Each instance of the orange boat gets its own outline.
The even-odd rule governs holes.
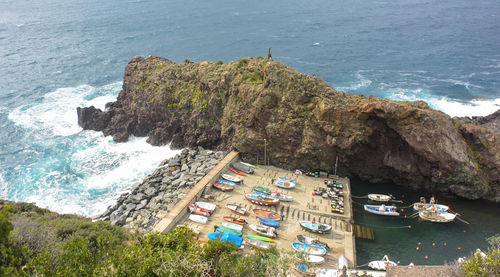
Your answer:
[[[241,218],[237,218],[232,216],[224,216],[223,219],[226,222],[232,223],[240,225],[244,225],[246,223],[245,219]]]
[[[280,217],[279,213],[273,211],[261,209],[253,209],[253,211],[257,217],[261,218],[265,218],[275,220],[279,220],[280,218]]]
[[[227,191],[232,191],[234,188],[235,187],[222,183],[217,182],[213,184],[213,188],[214,187],[224,192]]]
[[[236,174],[243,176],[247,176],[248,175],[244,173],[233,169],[231,167],[229,170]]]
[[[208,211],[202,208],[198,207],[193,204],[192,204],[188,206],[188,211],[193,214],[201,215],[206,217],[210,217],[211,215],[212,214]]]

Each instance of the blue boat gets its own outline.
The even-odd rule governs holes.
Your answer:
[[[295,183],[298,182],[294,179],[283,177],[277,177],[279,180],[288,181]]]
[[[323,247],[322,246],[314,245],[306,243],[302,243],[294,242],[293,244],[292,242],[292,247],[297,251],[306,253],[310,255],[322,256],[326,254],[327,250]]]
[[[216,182],[224,184],[231,186],[234,186],[232,187],[236,186],[236,183],[226,180],[222,179],[221,179]]]
[[[260,223],[267,226],[277,228],[281,227],[280,226],[280,225],[279,221],[277,221],[269,219],[263,218],[259,218]]]
[[[212,240],[220,240],[224,242],[227,241],[233,244],[238,247],[242,247],[241,246],[243,240],[244,239],[240,237],[232,234],[227,233],[223,233],[215,232],[216,233],[211,233],[207,235],[208,238]]]

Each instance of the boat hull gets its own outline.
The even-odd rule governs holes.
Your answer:
[[[203,224],[207,224],[208,218],[200,215],[192,214],[189,217],[189,218],[191,221]]]
[[[440,204],[436,204],[424,203],[417,202],[413,204],[413,209],[417,211],[425,210],[428,209],[432,209],[434,206],[434,209],[440,212],[445,212],[449,210],[449,206],[444,205]]]
[[[236,183],[240,183],[242,180],[242,179],[235,176],[234,176],[227,174],[222,174],[221,177],[226,180]]]
[[[443,212],[430,212],[426,210],[424,210],[419,212],[419,217],[423,220],[439,223],[446,223],[451,222],[455,219],[456,215],[451,213]]]
[[[311,237],[310,237],[303,235],[297,235],[297,239],[301,242],[309,244],[316,245],[323,247],[326,249],[329,249],[329,247],[327,243],[320,241]]]
[[[279,213],[272,211],[260,209],[253,209],[254,214],[259,218],[265,218],[274,220],[278,220],[281,218],[279,214]]]
[[[391,200],[392,198],[391,196],[380,194],[368,194],[368,198],[371,200],[381,202],[387,202]]]
[[[379,215],[392,216],[399,216],[399,214],[397,211],[397,207],[395,206],[391,206],[373,205],[364,205],[365,212],[366,211],[375,214]]]
[[[230,204],[226,204],[226,208],[227,208],[233,212],[240,215],[245,215],[247,209],[241,206]]]
[[[232,172],[241,176],[246,176],[248,175],[244,173],[234,169],[230,168],[229,170]]]
[[[220,240],[226,242],[226,241],[240,248],[243,240],[241,237],[227,233],[219,233],[215,232],[217,233],[212,233],[207,235],[208,238],[212,240]]]
[[[212,212],[216,209],[216,205],[212,203],[197,201],[199,202],[195,202],[194,205],[199,207]]]
[[[326,224],[321,224],[313,223],[310,221],[299,221],[300,226],[307,230],[314,233],[321,233],[319,234],[325,233],[330,231],[332,227],[330,225]]]
[[[261,235],[266,236],[271,238],[275,238],[277,236],[276,229],[272,227],[259,224],[250,224],[249,227],[252,230]]]
[[[327,250],[324,248],[320,246],[305,243],[301,243],[295,242],[291,244],[295,251],[302,252],[312,255],[322,256],[326,254]]]
[[[277,179],[279,180],[274,180],[273,183],[275,186],[286,189],[291,189],[295,187],[296,185],[296,183],[289,181],[283,180]]]
[[[261,195],[253,194],[245,194],[245,198],[249,201],[255,204],[259,205],[268,206],[272,206],[277,205],[281,202],[280,201],[279,199],[274,199],[265,197]],[[260,195],[260,199],[259,197]]]
[[[243,225],[240,225],[228,222],[222,222],[222,226],[225,227],[233,229],[241,232],[243,229]]]
[[[259,218],[260,223],[266,226],[272,227],[275,228],[279,228],[280,226],[280,225],[279,221],[277,221],[269,219],[263,218]]]

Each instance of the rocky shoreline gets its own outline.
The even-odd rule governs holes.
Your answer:
[[[122,194],[118,199],[116,204],[109,207],[103,214],[96,218],[96,220],[109,220],[113,224],[125,227],[130,230],[139,230],[141,233],[146,231],[167,214],[168,210],[172,208],[184,195],[186,191],[190,189],[227,155],[227,152],[206,150],[201,147],[194,149],[185,149],[179,154],[169,159],[162,161],[154,172],[145,177],[142,182],[136,184],[131,190],[131,192]]]

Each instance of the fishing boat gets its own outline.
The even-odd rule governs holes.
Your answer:
[[[233,224],[235,223],[225,222],[226,221],[222,222],[222,226],[225,227],[233,229],[238,231],[242,231],[243,229],[243,225]]]
[[[246,211],[246,209],[245,207],[233,204],[226,204],[226,208],[227,208],[233,212],[240,215],[245,215]]]
[[[312,237],[307,236],[303,235],[297,235],[297,239],[301,242],[309,244],[321,246],[325,248],[325,249],[329,249],[329,247],[327,243],[323,242]]]
[[[325,260],[325,258],[321,256],[313,255],[309,255],[306,257],[306,261],[311,262],[309,263],[319,264],[324,262]]]
[[[368,198],[371,200],[381,202],[387,202],[391,200],[392,198],[391,196],[382,194],[368,194]]]
[[[316,245],[309,244],[305,243],[297,242],[292,243],[292,245],[295,251],[307,253],[313,255],[322,256],[326,254],[327,250],[323,247]]]
[[[267,206],[271,206],[278,205],[280,202],[280,200],[278,199],[271,198],[261,195],[250,193],[246,193],[245,196],[246,199],[251,202],[255,204]]]
[[[294,268],[297,272],[303,276],[316,276],[316,271],[315,273],[314,269],[309,269],[306,265],[302,264],[300,264],[296,267],[298,268]]]
[[[261,235],[273,238],[277,236],[276,229],[272,227],[259,224],[251,224],[249,225],[250,229],[251,229]]]
[[[227,174],[222,174],[221,177],[226,180],[236,183],[238,183],[242,182],[242,179],[238,177]]]
[[[217,182],[216,181],[213,185],[213,187],[220,190],[224,192],[229,191],[235,190],[234,189],[234,187],[229,185]]]
[[[193,204],[192,204],[187,207],[189,212],[193,214],[200,215],[207,217],[209,217],[211,216],[211,212],[202,208],[198,207]]]
[[[231,166],[236,170],[242,172],[246,174],[253,174],[254,171],[253,170],[251,167],[245,165],[238,162],[234,162],[236,163],[232,163]]]
[[[211,203],[198,201],[193,204],[196,206],[212,212],[216,209],[217,206],[215,204]]]
[[[372,213],[379,215],[395,216],[399,216],[399,214],[397,211],[397,207],[395,206],[387,206],[383,204],[381,205],[364,205],[364,209],[369,212]]]
[[[215,232],[223,233],[227,233],[231,234],[242,237],[242,232],[234,229],[222,226],[214,226]]]
[[[216,182],[228,185],[234,187],[238,184],[237,183],[223,179],[220,179]]]
[[[296,183],[298,182],[294,179],[283,177],[277,177],[278,180],[288,181],[291,182]]]
[[[447,212],[442,212],[430,210],[423,210],[419,211],[419,217],[423,220],[440,223],[452,222],[456,217],[456,214],[451,213]]]
[[[299,223],[302,227],[311,232],[316,233],[325,233],[331,230],[332,226],[327,224],[316,223],[312,221],[299,221]]]
[[[257,166],[249,163],[243,162],[239,162],[242,164],[250,167],[255,169],[259,168]]]
[[[220,240],[225,242],[226,241],[233,244],[238,247],[242,247],[241,246],[243,239],[241,237],[227,233],[223,233],[215,232],[216,233],[211,233],[207,235],[208,238],[212,240]]]
[[[413,209],[417,211],[425,210],[430,209],[434,209],[438,211],[439,212],[446,212],[450,209],[449,206],[444,205],[440,204],[436,204],[426,203],[417,202],[413,204]]]
[[[252,187],[253,191],[259,192],[267,194],[270,194],[271,192],[272,191],[268,188],[267,188],[260,186],[255,185],[255,186]]]
[[[281,201],[290,202],[288,201],[293,201],[293,197],[287,194],[279,192],[272,192],[268,193],[257,191],[254,190],[252,193],[263,195],[273,198],[278,199]]]
[[[248,238],[245,238],[245,242],[250,245],[254,247],[256,247],[262,249],[268,249],[275,245],[274,243],[262,241],[260,240]]]
[[[274,239],[268,238],[270,237],[266,237],[255,235],[246,235],[245,237],[250,239],[254,239],[263,241],[268,242],[274,242]]]
[[[280,225],[279,221],[277,221],[265,218],[259,218],[259,222],[264,225],[275,228],[279,228],[280,226]]]
[[[253,209],[254,214],[259,218],[265,218],[274,220],[278,220],[281,218],[279,214],[279,213],[273,211],[261,209]]]
[[[230,168],[229,169],[230,171],[238,175],[245,176],[246,176],[248,175],[244,173],[234,169]]]
[[[374,261],[369,262],[368,267],[369,267],[376,270],[387,270],[388,267],[397,266],[397,263],[390,261],[387,255],[384,255],[383,259],[382,260]]]
[[[208,218],[204,216],[200,215],[192,214],[189,215],[189,220],[191,220],[191,221],[203,224],[207,224]]]
[[[274,180],[273,183],[274,185],[281,188],[290,189],[296,186],[296,183],[289,181],[277,179],[278,180]]]
[[[228,222],[240,225],[244,225],[246,223],[245,219],[233,217],[234,216],[224,216],[223,219],[226,222]]]

